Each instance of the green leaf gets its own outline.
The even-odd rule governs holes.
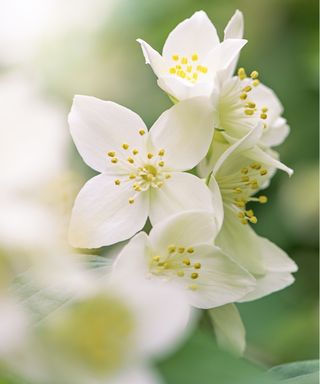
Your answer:
[[[282,382],[290,384],[314,384],[318,382],[319,368],[319,360],[310,360],[308,361],[303,361],[290,363],[276,366],[269,370],[274,376],[279,378]]]

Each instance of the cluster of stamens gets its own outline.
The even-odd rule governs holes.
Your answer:
[[[256,197],[251,196],[259,189],[265,180],[265,176],[269,173],[267,169],[263,168],[261,164],[257,162],[253,162],[247,167],[243,167],[238,173],[217,178],[223,197],[224,202],[232,205],[236,212],[237,216],[240,220],[242,224],[248,224],[248,222],[255,224],[257,223],[257,219],[252,209],[246,210],[246,204],[250,202],[258,202],[262,204],[267,203],[267,197],[263,195]]]
[[[198,81],[199,77],[208,73],[208,67],[199,64],[199,57],[197,53],[193,53],[189,58],[185,56],[181,57],[177,54],[172,55],[173,65],[168,70],[170,74],[189,81],[195,83]]]
[[[139,150],[131,147],[128,143],[123,143],[121,146],[121,156],[117,156],[116,151],[109,151],[107,154],[112,164],[116,165],[120,175],[125,177],[120,178],[116,178],[114,182],[116,186],[120,186],[124,182],[129,182],[132,184],[132,188],[135,193],[128,200],[129,204],[133,204],[138,193],[147,191],[150,187],[155,188],[161,188],[163,185],[165,180],[170,178],[171,174],[164,170],[165,164],[163,158],[165,154],[165,150],[161,149],[155,154],[149,151],[146,155],[140,156]],[[142,136],[146,133],[143,129],[138,132]]]
[[[168,246],[166,254],[161,256],[159,255],[153,256],[151,260],[150,272],[157,275],[172,276],[172,271],[176,277],[177,276],[181,278],[186,277],[192,281],[198,279],[200,275],[201,263],[195,260],[195,251],[193,247],[176,246],[174,243]],[[192,290],[196,290],[198,288],[196,284],[191,284],[187,287]]]
[[[256,106],[256,102],[250,101],[248,97],[253,88],[260,84],[259,78],[258,80],[259,73],[255,70],[251,72],[250,77],[248,77],[244,68],[238,68],[238,76],[241,81],[251,79],[250,83],[248,83],[245,87],[241,89],[240,100],[244,102],[244,114],[248,116],[252,116],[259,112],[260,119],[265,120],[268,118],[267,111],[268,113],[268,108],[264,106],[259,110]],[[265,129],[267,124],[264,124]]]

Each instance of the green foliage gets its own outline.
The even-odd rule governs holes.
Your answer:
[[[285,383],[296,384],[314,384],[318,382],[319,374],[319,360],[310,360],[308,361],[303,361],[290,363],[277,366],[274,367],[269,371]]]

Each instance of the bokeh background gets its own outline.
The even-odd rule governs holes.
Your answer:
[[[66,119],[74,94],[86,94],[117,102],[137,112],[150,126],[171,103],[164,93],[157,87],[155,76],[146,64],[135,38],[141,38],[149,42],[156,50],[161,50],[167,35],[175,25],[197,10],[205,9],[222,36],[225,25],[236,9],[241,9],[245,18],[245,37],[249,42],[242,52],[239,64],[249,70],[259,70],[261,80],[276,91],[285,108],[285,115],[291,127],[291,135],[279,149],[283,161],[296,171],[291,179],[279,171],[268,191],[269,204],[256,208],[259,219],[256,229],[258,233],[269,238],[284,249],[297,263],[299,268],[294,286],[255,302],[238,305],[247,330],[247,358],[259,365],[267,367],[287,362],[317,358],[318,348],[318,108],[318,2],[314,0],[196,0],[66,0],[0,0],[0,120],[0,128],[2,140],[0,159],[4,169],[3,188],[13,187],[18,198],[3,207],[10,220],[10,228],[3,230],[0,240],[2,251],[13,255],[19,241],[24,245],[27,240],[17,234],[30,226],[29,205],[21,201],[21,195],[26,193],[40,200],[55,213],[62,212],[64,216],[62,228],[66,228],[72,199],[85,180],[92,176],[90,169],[84,165],[69,138]],[[212,334],[203,319],[199,328],[176,354],[158,364],[169,383],[211,383],[212,378],[223,384],[222,368],[229,360],[214,347]],[[249,378],[252,368],[241,361],[232,361],[235,373],[248,369]],[[38,164],[43,166],[43,183],[31,182]],[[26,224],[14,219],[20,203],[26,210]],[[226,383],[238,383],[230,369]],[[20,147],[13,151],[10,146],[17,143]],[[8,224],[8,220],[0,219],[0,225]],[[36,153],[33,163],[27,160]],[[47,233],[43,229],[43,240]]]

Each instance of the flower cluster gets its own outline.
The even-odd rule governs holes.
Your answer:
[[[267,204],[268,198],[262,191],[268,186],[277,168],[291,175],[293,171],[279,160],[279,155],[273,148],[283,142],[289,131],[281,103],[271,89],[260,82],[258,70],[235,69],[240,51],[247,42],[243,37],[243,15],[237,10],[224,30],[224,39],[220,42],[216,29],[204,12],[200,11],[178,25],[169,35],[160,54],[144,41],[138,38],[147,64],[151,65],[159,86],[175,104],[160,116],[149,130],[136,113],[111,101],[103,101],[90,96],[75,96],[69,118],[70,131],[75,144],[84,161],[99,174],[85,184],[75,201],[70,224],[69,238],[72,246],[79,248],[98,248],[130,239],[115,259],[110,278],[131,282],[133,302],[136,287],[146,283],[181,292],[190,307],[209,309],[214,324],[221,323],[222,317],[237,319],[239,330],[243,326],[233,303],[257,299],[286,287],[294,281],[292,274],[297,268],[294,262],[276,245],[255,233],[253,226],[258,221],[252,203]],[[123,319],[117,324],[110,323],[125,339],[132,324],[122,326],[125,309],[117,304],[114,316]],[[86,311],[103,300],[100,294],[82,307],[76,307],[69,323],[76,322],[77,311]],[[152,228],[149,233],[142,231],[149,217]],[[234,341],[238,353],[243,352],[244,344]],[[108,316],[110,309],[101,308],[102,316]],[[59,334],[66,331],[57,324]],[[223,345],[223,338],[217,333],[217,337]],[[122,352],[122,343],[119,347],[119,356]],[[149,295],[144,301],[146,306]]]

